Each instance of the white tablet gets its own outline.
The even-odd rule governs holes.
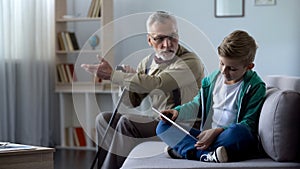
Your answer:
[[[184,132],[184,133],[188,135],[195,140],[198,141],[198,139],[193,136],[185,129],[173,121],[165,115],[163,114],[159,111],[153,107],[152,108],[152,109],[154,112],[158,114],[172,124],[180,130]]]

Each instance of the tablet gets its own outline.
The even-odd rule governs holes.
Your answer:
[[[172,124],[176,127],[183,132],[188,135],[196,141],[198,141],[198,139],[193,136],[188,132],[190,131],[188,131],[182,127],[178,124],[173,121],[165,115],[163,114],[159,111],[153,107],[152,106],[152,110],[156,113],[158,114]]]

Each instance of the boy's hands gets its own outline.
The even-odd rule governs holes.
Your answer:
[[[214,142],[221,132],[225,131],[224,130],[223,128],[216,128],[214,129],[210,129],[203,131],[197,136],[198,142],[196,142],[195,147],[198,149],[204,150],[206,149]]]
[[[178,116],[179,112],[178,114],[178,111],[171,109],[167,110],[164,110],[160,112],[165,115],[171,119],[171,120],[175,121]],[[161,118],[162,120],[166,121],[168,120],[165,120],[162,116]]]

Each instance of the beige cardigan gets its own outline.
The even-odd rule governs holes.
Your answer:
[[[196,95],[199,90],[201,83],[201,81],[204,76],[204,70],[203,65],[200,60],[195,54],[190,52],[186,49],[180,45],[176,53],[176,57],[171,63],[167,64],[156,64],[150,55],[144,58],[139,64],[137,69],[137,73],[125,73],[118,71],[113,72],[111,81],[115,84],[128,88],[132,92],[142,93],[146,93],[150,95],[153,107],[154,107],[160,110],[168,109],[174,107],[174,102],[173,95],[172,91],[178,88],[180,89],[181,103],[185,103],[191,100]],[[147,75],[145,71],[149,61],[151,62],[150,68]]]

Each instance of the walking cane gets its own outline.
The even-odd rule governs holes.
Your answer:
[[[91,169],[94,169],[95,164],[96,164],[98,158],[98,169],[100,169],[100,167],[101,167],[104,160],[106,156],[106,154],[102,156],[102,159],[101,157],[102,145],[104,142],[110,126],[113,122],[116,115],[118,111],[118,109],[120,105],[125,94],[124,94],[126,90],[126,87],[124,87],[121,93],[121,95],[118,101],[116,106],[113,111],[112,115],[110,119],[104,134],[99,145],[98,146],[98,151],[94,159],[92,164]]]

